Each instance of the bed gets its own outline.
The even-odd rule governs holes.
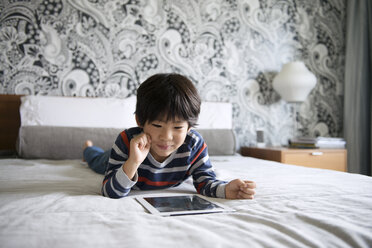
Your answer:
[[[230,121],[223,124],[228,126],[207,128],[208,123],[201,128],[211,146],[211,159],[218,177],[224,180],[239,178],[254,180],[257,184],[256,197],[252,200],[240,200],[210,199],[236,210],[234,212],[164,217],[149,214],[135,199],[135,195],[174,193],[172,194],[196,193],[190,180],[186,181],[178,187],[161,191],[132,191],[129,196],[121,199],[111,199],[101,196],[100,189],[103,176],[91,171],[79,156],[83,145],[76,141],[84,138],[82,132],[91,137],[101,132],[97,139],[115,134],[120,127],[89,127],[79,123],[80,127],[68,126],[64,123],[51,125],[41,117],[26,118],[23,111],[18,129],[20,138],[17,143],[18,154],[22,157],[0,158],[0,247],[372,247],[372,178],[362,175],[290,165],[241,156],[237,152]],[[214,141],[222,137],[231,149],[219,150]],[[51,153],[55,145],[72,147],[71,151],[65,148],[63,157],[59,152]],[[27,104],[40,114],[41,110],[34,107],[35,102],[22,101],[21,108]],[[202,118],[209,119],[222,118],[205,112]],[[226,112],[230,115],[228,105],[219,105],[217,109],[226,108]],[[101,141],[100,145],[107,146],[113,141]],[[41,146],[41,140],[48,145]],[[47,141],[48,137],[55,142]],[[50,121],[56,121],[54,116]],[[21,101],[14,101],[19,105]]]

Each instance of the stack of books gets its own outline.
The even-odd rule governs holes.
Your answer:
[[[340,149],[342,149],[346,147],[346,141],[342,138],[321,137],[314,138],[304,137],[295,137],[297,138],[290,139],[289,142],[289,147],[292,148],[307,148],[312,149],[319,148]]]

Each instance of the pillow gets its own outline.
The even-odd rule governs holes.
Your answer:
[[[232,129],[232,104],[225,102],[201,102],[201,109],[198,121],[198,126],[197,124],[198,129]]]
[[[128,128],[137,125],[134,116],[136,101],[136,97],[131,97],[123,99],[113,98],[101,98],[48,96],[23,96],[21,99],[20,113],[21,119],[21,126],[51,126],[74,127],[94,127],[117,128]]]
[[[235,154],[237,149],[235,136],[233,130],[231,129],[196,129],[202,136],[204,139],[208,147],[208,151],[209,155],[233,155]]]
[[[117,136],[123,129],[132,127],[137,125],[134,116],[136,101],[136,97],[131,97],[123,99],[113,98],[92,98],[72,97],[50,96],[22,96],[20,110],[21,120],[21,125],[17,147],[18,154],[24,158],[67,159],[78,159],[82,157],[83,143],[88,139],[92,140],[94,144],[105,149],[110,149]],[[206,141],[210,155],[230,155],[235,153],[236,149],[234,135],[232,129],[232,107],[231,103],[216,102],[202,102],[198,125],[198,129]]]
[[[83,149],[84,142],[89,139],[93,141],[94,145],[98,146],[105,150],[110,149],[118,135],[123,129],[111,128],[71,127],[44,126],[20,126],[19,135],[17,145],[17,151],[19,156],[23,158],[33,159],[37,158],[52,159],[82,159]]]
[[[47,126],[21,126],[19,132],[17,151],[20,157],[31,159],[41,158],[48,159],[82,159],[83,147],[84,142],[88,139],[92,140],[94,144],[105,150],[110,149],[119,134],[124,129],[116,128],[103,128],[81,127],[69,127]],[[209,155],[233,155],[236,150],[234,134],[232,130],[224,129],[196,129],[203,137],[208,146]]]
[[[134,116],[136,101],[135,96],[123,99],[113,98],[66,97],[56,96],[23,96],[21,99],[20,113],[21,119],[21,126],[51,126],[74,127],[94,127],[117,128],[129,128],[137,125]],[[202,102],[201,107],[201,112],[199,116],[198,128],[203,129],[232,129],[232,107],[231,103],[221,102]]]

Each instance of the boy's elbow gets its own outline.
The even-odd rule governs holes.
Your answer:
[[[123,198],[129,195],[127,194],[122,194],[124,195],[120,194],[108,194],[102,193],[103,196],[106,197],[114,199],[118,199]]]
[[[107,195],[103,194],[104,197],[107,197],[113,199],[118,199],[126,197],[128,195]]]
[[[128,196],[128,195],[130,191],[131,190],[129,190],[125,192],[115,192],[114,190],[110,189],[108,190],[104,188],[104,185],[102,188],[102,194],[105,198],[106,197],[114,199],[118,199]]]

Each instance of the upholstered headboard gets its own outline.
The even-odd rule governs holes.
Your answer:
[[[2,154],[10,154],[16,150],[21,157],[28,158],[71,159],[80,158],[82,153],[82,144],[87,139],[91,139],[99,146],[105,149],[110,149],[117,135],[124,129],[135,126],[134,116],[135,106],[135,98],[118,99],[102,98],[59,97],[39,96],[19,96],[1,95],[1,126]],[[207,143],[210,155],[226,155],[236,153],[236,142],[232,127],[232,108],[230,103],[203,102],[197,130],[201,133]],[[116,113],[115,116],[109,113]]]

